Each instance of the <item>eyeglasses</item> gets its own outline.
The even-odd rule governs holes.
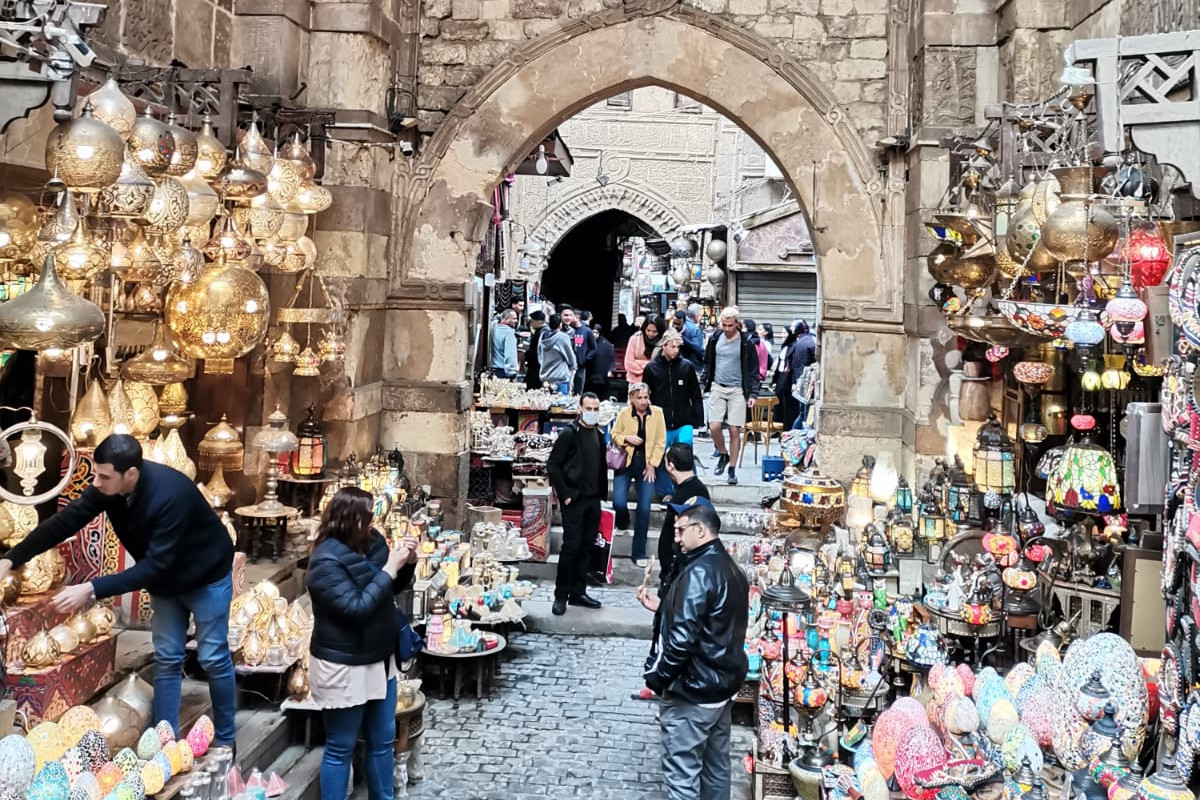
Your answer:
[[[700,523],[696,522],[692,522],[682,525],[678,525],[674,526],[674,531],[677,533],[681,533],[692,527],[700,526]]]

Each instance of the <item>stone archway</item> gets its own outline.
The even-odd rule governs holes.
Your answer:
[[[645,222],[664,238],[668,238],[686,223],[681,213],[649,188],[625,184],[609,184],[604,186],[589,186],[576,191],[558,201],[530,230],[529,239],[540,244],[544,253],[549,254],[563,237],[578,224],[597,213],[611,209],[623,211]]]
[[[460,486],[465,484],[466,427],[462,416],[470,396],[463,368],[471,342],[474,264],[491,212],[491,190],[537,142],[574,113],[608,95],[643,85],[660,84],[707,104],[747,130],[780,166],[809,220],[821,276],[824,318],[821,324],[823,361],[822,464],[833,475],[852,474],[862,452],[890,451],[906,464],[913,433],[911,413],[907,413],[909,346],[903,325],[903,186],[881,181],[865,146],[831,96],[795,60],[743,28],[670,0],[646,0],[569,22],[502,62],[472,88],[439,128],[407,179],[408,214],[397,223],[398,267],[393,273],[385,385],[406,387],[405,397],[420,397],[422,420],[385,397],[380,436],[436,463],[440,474],[457,465]]]

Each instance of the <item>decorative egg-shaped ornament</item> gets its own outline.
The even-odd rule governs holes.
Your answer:
[[[125,772],[118,766],[115,763],[111,762],[104,765],[96,775],[102,796],[107,796],[125,777]]]
[[[61,728],[55,722],[43,721],[28,732],[27,738],[33,749],[36,761],[36,767],[40,770],[45,763],[58,759],[69,745]]]
[[[70,789],[70,777],[64,765],[57,761],[50,761],[36,773],[25,794],[26,800],[66,800]]]
[[[170,742],[175,741],[175,733],[171,725],[166,720],[161,720],[155,725],[155,730],[159,737],[161,745],[164,747]]]
[[[110,749],[107,741],[98,728],[84,731],[76,745],[84,756],[85,765],[88,771],[94,773],[98,771],[103,765],[109,761]]]
[[[79,742],[85,732],[100,730],[100,719],[94,710],[88,706],[78,705],[70,708],[59,718],[57,723],[64,733],[70,743],[74,744]]]
[[[178,753],[178,748],[174,745],[177,744],[173,741],[168,743],[164,746],[163,752],[166,756],[168,760],[172,774],[178,774],[183,771],[182,768],[183,762]]]
[[[26,738],[17,734],[11,734],[0,740],[0,791],[7,792],[23,793],[33,779],[36,767],[36,757],[33,748]]]
[[[72,630],[78,638],[81,644],[87,645],[96,638],[96,632],[95,627],[88,619],[85,613],[80,612],[71,616],[64,624]],[[83,730],[98,728],[97,724]],[[90,710],[90,708],[83,706],[78,706],[75,708],[84,708]]]
[[[177,773],[190,772],[194,764],[194,756],[189,743],[185,740],[179,740],[174,743],[174,748],[178,757],[179,765]],[[172,762],[174,765],[174,758]]]
[[[68,794],[67,800],[100,800],[97,798],[93,798],[86,787],[78,786],[73,784]],[[90,773],[83,773],[86,775],[90,775]],[[90,777],[94,779],[94,775]]]
[[[212,741],[214,733],[213,722],[205,715],[200,717],[190,730],[186,740],[194,756],[201,757],[206,753]]]
[[[956,669],[962,682],[965,696],[969,697],[973,696],[975,680],[975,674],[967,664],[957,664]]]
[[[73,783],[77,777],[86,771],[83,755],[77,746],[71,746],[60,756],[59,761],[65,768],[69,777],[71,783]]]
[[[154,795],[161,791],[165,785],[164,776],[160,767],[156,764],[152,762],[148,762],[141,767],[141,778],[143,782],[146,794],[150,795]]]
[[[123,775],[127,775],[139,768],[139,760],[136,753],[130,748],[126,747],[121,749],[114,758],[113,762],[117,767],[121,769]]]
[[[100,789],[99,782],[94,772],[87,772],[80,775],[74,782],[72,788],[73,793],[77,791],[81,792],[82,794],[72,796],[71,800],[101,800],[102,796]]]
[[[162,748],[162,742],[157,732],[153,729],[149,729],[142,734],[138,741],[136,749],[137,755],[141,760],[151,760]]]
[[[926,721],[926,713],[921,703],[910,697],[904,697],[899,699],[880,715],[872,735],[872,740],[876,761],[885,780],[890,779],[894,771],[898,744],[914,729],[921,726],[928,727]]]
[[[126,776],[123,785],[128,786],[133,800],[144,800],[147,794],[145,784],[141,777],[140,770]]]
[[[166,753],[161,750],[153,756],[152,762],[159,765],[167,776],[167,780],[174,776],[170,761]]]
[[[49,635],[57,644],[61,655],[68,655],[73,653],[79,648],[80,644],[79,638],[71,628],[64,624],[56,626],[49,631]]]
[[[944,766],[947,760],[946,751],[937,733],[927,726],[915,729],[899,743],[895,763],[895,774],[897,782],[907,796],[916,800],[932,800],[937,791],[919,785],[916,781],[916,776],[920,773]]]

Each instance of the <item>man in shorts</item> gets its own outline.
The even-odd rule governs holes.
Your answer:
[[[741,431],[746,421],[747,408],[753,405],[758,383],[758,358],[757,351],[748,334],[742,332],[739,311],[735,305],[722,309],[719,317],[720,327],[708,341],[705,353],[705,389],[708,394],[707,407],[709,430],[718,454],[718,460],[714,473],[718,478],[728,468],[728,484],[737,484],[735,469],[742,444]],[[728,426],[729,439],[727,448],[723,427]]]

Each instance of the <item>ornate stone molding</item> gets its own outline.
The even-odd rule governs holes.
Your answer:
[[[612,209],[624,211],[648,224],[660,235],[667,238],[687,222],[682,214],[651,189],[625,183],[585,187],[559,200],[531,227],[530,240],[540,243],[545,253],[550,253],[560,240],[574,227],[595,214]]]

